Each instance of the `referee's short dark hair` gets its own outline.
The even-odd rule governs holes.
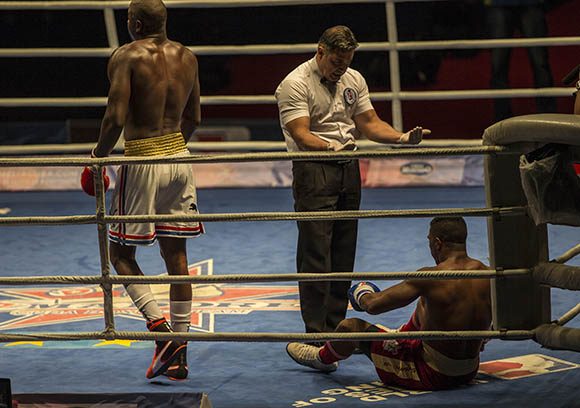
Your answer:
[[[346,26],[339,25],[331,27],[324,31],[319,40],[319,45],[321,45],[331,52],[348,52],[356,49],[359,45],[352,31]]]

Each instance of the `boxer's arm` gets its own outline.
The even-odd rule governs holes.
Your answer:
[[[383,290],[382,292],[368,294],[362,297],[360,302],[363,309],[370,314],[378,314],[387,312],[396,309],[404,307],[416,300],[422,293],[420,281],[415,281],[407,280]]]
[[[117,50],[110,58],[108,66],[108,73],[110,84],[107,107],[101,125],[99,139],[93,152],[96,157],[104,157],[109,155],[113,149],[119,138],[125,122],[129,107],[129,101],[131,93],[131,71],[128,53],[124,50]]]
[[[189,98],[181,118],[181,129],[186,143],[189,141],[194,131],[201,123],[200,94],[199,72],[197,58],[192,54],[193,59],[192,64],[195,71],[195,78],[193,87],[189,96]]]

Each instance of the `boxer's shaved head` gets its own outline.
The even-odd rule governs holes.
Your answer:
[[[430,224],[430,236],[433,238],[439,238],[443,243],[452,244],[465,244],[467,236],[467,227],[463,217],[435,217]]]
[[[165,26],[167,18],[167,10],[162,0],[132,0],[128,11],[130,24],[138,20],[141,22],[141,30],[140,34],[144,36],[160,33],[165,31]]]

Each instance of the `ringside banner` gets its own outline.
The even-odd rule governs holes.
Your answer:
[[[458,156],[456,157],[434,158],[420,157],[416,158],[360,159],[360,165],[363,187],[370,188],[384,187],[425,186],[483,186],[483,158],[479,156]],[[287,188],[292,184],[291,162],[287,161],[269,162],[221,163],[193,164],[196,176],[196,184],[198,188],[260,188],[264,187]],[[0,191],[47,191],[80,190],[80,175],[83,168],[67,167],[0,167]],[[107,171],[113,189],[116,179],[116,167],[108,166]]]

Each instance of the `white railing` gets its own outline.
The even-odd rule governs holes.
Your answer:
[[[375,101],[391,101],[394,128],[403,129],[401,100],[439,100],[500,98],[551,97],[567,96],[571,94],[572,88],[563,87],[492,90],[488,89],[428,91],[402,91],[400,77],[399,52],[411,50],[458,49],[479,49],[490,48],[580,45],[580,37],[531,38],[436,41],[398,41],[395,4],[402,2],[431,2],[444,0],[244,0],[238,1],[224,0],[197,1],[167,0],[166,5],[171,8],[251,7],[274,6],[373,3],[385,3],[387,30],[387,41],[361,43],[359,50],[368,51],[388,52],[389,58],[391,92],[371,92],[371,98]],[[18,48],[0,49],[0,58],[71,57],[108,57],[119,44],[114,13],[118,9],[126,9],[129,1],[0,1],[0,10],[103,10],[108,42],[108,47],[94,48]],[[253,45],[190,46],[191,51],[199,55],[265,55],[307,53],[316,51],[316,44],[257,44]],[[106,105],[106,97],[64,98],[45,98],[32,97],[28,98],[0,98],[0,107],[90,107]],[[272,104],[276,102],[272,95],[202,96],[201,103],[205,105],[244,104]]]

